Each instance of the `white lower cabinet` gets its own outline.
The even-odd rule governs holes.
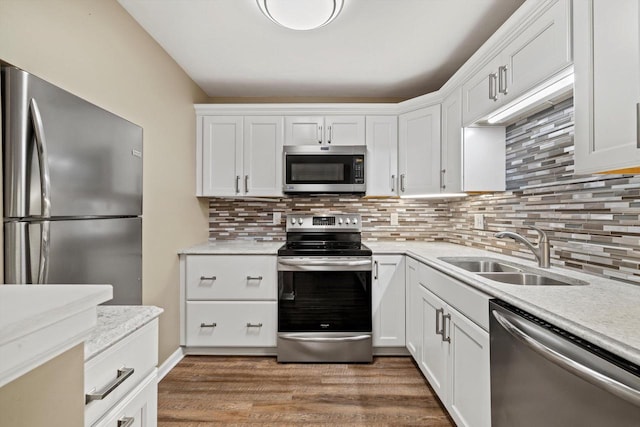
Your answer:
[[[419,273],[419,269],[420,263],[412,258],[406,256],[405,281],[405,318],[406,316],[405,327],[406,347],[415,360],[419,360],[420,346],[421,341],[420,334],[421,329],[420,327],[421,323],[419,319],[421,319],[419,293],[420,288]]]
[[[155,319],[136,331],[86,362],[85,367],[85,426],[136,426],[153,427],[157,425],[157,386],[158,320]]]
[[[418,325],[419,333],[419,341],[415,346],[417,351],[414,355],[419,367],[443,403],[458,426],[479,427],[490,426],[490,392],[489,333],[469,318],[472,317],[484,325],[485,311],[488,317],[488,296],[481,294],[462,283],[447,277],[425,265],[418,263],[416,278],[407,286],[416,294],[411,296],[416,299],[418,315],[408,319],[407,329]],[[433,293],[439,289],[446,290],[440,296]],[[465,308],[470,308],[470,312],[463,314]]]
[[[277,323],[277,275],[275,255],[195,255],[181,255],[181,345],[189,347],[210,348],[272,348],[276,346]]]
[[[404,256],[400,255],[373,256],[372,306],[373,347],[405,347],[405,275]]]

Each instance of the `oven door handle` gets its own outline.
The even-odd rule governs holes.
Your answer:
[[[309,271],[318,270],[327,271],[327,268],[338,271],[337,269],[344,271],[370,271],[372,268],[372,263],[371,259],[365,260],[316,260],[294,259],[279,259],[278,262],[279,270],[287,272],[288,268],[293,268],[298,271],[302,270]]]
[[[341,337],[303,337],[295,334],[289,335],[280,334],[278,338],[294,341],[317,342],[346,342],[361,341],[371,339],[371,335],[366,334],[362,335]]]

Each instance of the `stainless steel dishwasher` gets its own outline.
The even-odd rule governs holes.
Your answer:
[[[499,427],[567,427],[640,426],[640,367],[614,355],[502,301],[494,300],[490,302],[490,352],[492,427]]]

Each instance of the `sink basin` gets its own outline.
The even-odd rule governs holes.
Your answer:
[[[523,269],[510,265],[506,264],[500,261],[488,258],[484,259],[446,258],[439,258],[439,259],[460,268],[470,272],[521,272]]]
[[[518,273],[478,273],[478,275],[492,280],[513,285],[536,286],[543,286],[548,285],[552,286],[573,285],[585,285],[586,283],[573,279],[562,280],[534,273],[529,273],[522,272]]]

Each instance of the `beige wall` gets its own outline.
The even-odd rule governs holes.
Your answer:
[[[0,60],[15,65],[133,122],[144,128],[143,274],[143,299],[145,304],[158,305],[166,310],[160,319],[160,345],[159,362],[163,361],[179,347],[179,274],[177,252],[179,248],[207,240],[206,206],[195,198],[195,117],[193,103],[206,101],[207,97],[160,47],[138,25],[115,0],[0,0]]]
[[[35,427],[39,426],[56,427],[80,427],[84,425],[84,346],[80,344],[4,386],[0,388],[0,426],[23,427]]]

